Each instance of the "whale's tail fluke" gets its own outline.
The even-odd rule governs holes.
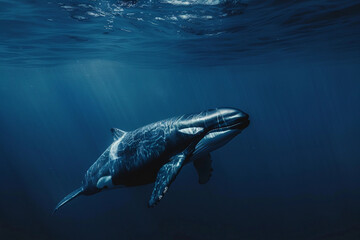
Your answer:
[[[53,212],[53,214],[62,206],[73,199],[79,195],[83,193],[83,187],[81,187],[77,189],[72,192],[65,197],[58,203]]]

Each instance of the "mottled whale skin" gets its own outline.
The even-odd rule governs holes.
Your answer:
[[[156,122],[139,128],[133,131],[127,132],[115,128],[111,129],[114,137],[114,141],[87,171],[82,182],[82,186],[65,197],[56,207],[54,212],[66,203],[79,195],[92,195],[105,189],[144,185],[155,182],[155,186],[148,205],[152,207],[159,202],[184,165],[193,162],[199,176],[199,183],[204,184],[209,180],[212,170],[210,152],[224,145],[249,125],[249,115],[242,111],[234,108],[219,108],[205,111],[195,114],[189,114]]]

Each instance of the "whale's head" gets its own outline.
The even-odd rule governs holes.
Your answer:
[[[244,129],[248,127],[250,123],[249,116],[248,114],[238,109],[232,108],[218,108],[220,109],[209,110],[200,116],[200,122],[203,122],[204,124],[209,130],[205,136],[199,141],[195,148],[194,155],[194,159],[204,154],[215,150],[223,146],[240,133]]]
[[[234,108],[218,108],[216,109],[212,109],[199,113],[201,114],[196,114],[188,116],[184,116],[179,123],[179,129],[192,128],[201,128],[206,131],[210,131],[218,129],[235,129],[242,130],[246,128],[250,123],[248,114],[238,109]]]
[[[213,125],[215,130],[218,129],[235,129],[242,130],[249,126],[250,122],[248,114],[238,109],[232,108],[218,108],[220,109],[212,110],[212,116],[209,120],[210,124]]]
[[[178,130],[180,133],[190,137],[201,137],[201,138],[195,147],[194,156],[198,155],[199,156],[205,153],[208,153],[221,147],[231,140],[243,130],[249,126],[250,122],[248,113],[235,108],[219,108],[215,109],[211,109],[198,114],[184,115],[177,124]]]

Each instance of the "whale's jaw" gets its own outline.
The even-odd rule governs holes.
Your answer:
[[[192,160],[194,160],[221,147],[225,145],[241,132],[241,130],[237,129],[228,129],[224,130],[218,130],[209,132],[204,138],[200,140],[198,144],[196,145],[195,150],[193,154]]]
[[[216,127],[205,135],[199,142],[196,146],[192,158],[194,160],[219,148],[225,145],[230,141],[236,136],[241,133],[241,131],[249,126],[250,122],[249,115],[239,110],[235,109],[221,109],[217,110],[219,115],[216,120],[219,123],[217,127]],[[221,125],[218,119],[222,119],[223,123]]]

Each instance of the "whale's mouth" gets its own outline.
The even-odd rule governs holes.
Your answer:
[[[237,129],[242,130],[248,127],[250,123],[250,120],[248,119],[244,120],[243,120],[238,123],[234,124],[235,125],[230,126],[230,129]]]
[[[245,117],[244,117],[235,123],[231,125],[223,126],[213,129],[212,132],[218,131],[235,130],[242,130],[248,127],[250,123],[249,117],[247,116]]]
[[[196,159],[201,156],[205,153],[208,153],[213,151],[223,146],[227,143],[237,135],[250,124],[248,117],[241,119],[235,123],[231,125],[224,126],[213,129],[206,134],[199,142],[196,146],[193,155],[193,160]]]

